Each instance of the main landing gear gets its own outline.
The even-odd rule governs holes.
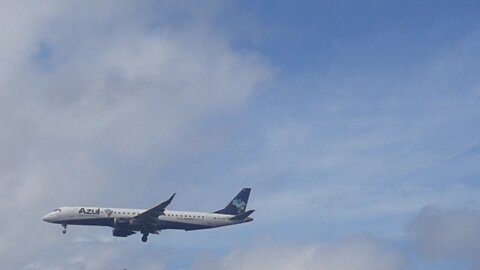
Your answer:
[[[141,232],[143,236],[142,235],[141,241],[143,242],[147,242],[148,238],[148,236],[150,233],[153,234],[158,234],[159,232],[160,231],[154,228],[151,228],[145,227],[139,232]]]
[[[67,230],[67,224],[62,224],[63,229],[64,228],[62,232],[64,234],[66,234]]]

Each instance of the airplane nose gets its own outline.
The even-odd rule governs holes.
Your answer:
[[[46,222],[51,222],[52,221],[52,217],[50,212],[49,214],[46,215],[41,219]]]

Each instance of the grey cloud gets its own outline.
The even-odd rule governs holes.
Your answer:
[[[478,257],[480,250],[480,211],[473,209],[459,209],[447,210],[440,208],[431,206],[423,209],[414,220],[410,226],[410,231],[421,252],[430,259],[459,259],[479,262]]]

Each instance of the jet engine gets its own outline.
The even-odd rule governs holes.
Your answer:
[[[129,219],[119,218],[117,219],[115,219],[114,223],[113,236],[120,237],[126,237],[130,235],[135,234],[135,232],[131,230],[130,222]]]
[[[127,229],[122,229],[114,228],[113,231],[113,236],[120,237],[126,237],[130,235],[134,234],[136,233],[132,231]]]

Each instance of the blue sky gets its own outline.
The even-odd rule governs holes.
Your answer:
[[[478,166],[480,151],[480,87],[478,58],[480,49],[479,6],[475,1],[349,1],[263,2],[128,2],[118,1],[70,3],[4,2],[1,9],[0,76],[0,193],[2,213],[17,220],[0,225],[0,261],[12,269],[326,269],[478,269],[480,244],[480,170]],[[65,237],[58,228],[39,220],[47,212],[61,205],[88,205],[148,208],[178,192],[170,209],[212,211],[222,208],[243,186],[253,188],[249,207],[256,209],[253,224],[196,232],[164,231],[144,245],[134,236],[124,239],[112,238],[110,229],[73,227]]]

